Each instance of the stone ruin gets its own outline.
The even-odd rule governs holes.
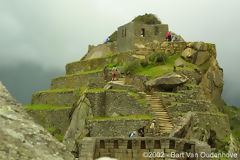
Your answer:
[[[118,28],[117,40],[95,46],[90,46],[87,54],[79,61],[73,62],[66,65],[66,75],[52,79],[50,90],[37,92],[32,97],[32,107],[40,105],[50,105],[51,107],[39,110],[26,108],[29,114],[40,124],[55,136],[63,135],[61,140],[76,158],[88,160],[106,156],[119,159],[147,159],[142,156],[142,152],[162,152],[168,154],[172,151],[178,153],[187,151],[195,153],[219,151],[221,147],[228,144],[223,140],[231,135],[228,117],[221,112],[223,103],[221,97],[223,86],[223,70],[219,67],[216,57],[216,48],[214,44],[199,42],[167,42],[164,38],[168,30],[168,25],[162,24],[151,25],[140,23],[132,22]],[[135,61],[140,62],[158,51],[164,54],[175,61],[157,65],[159,69],[158,75],[149,74],[152,70],[146,73],[125,74],[123,69]],[[103,69],[106,65],[110,71],[113,65],[118,65],[121,74],[116,81],[111,81],[111,72],[107,78],[106,82],[103,78]],[[128,134],[136,130],[145,126],[145,137],[128,138]],[[154,118],[156,122],[154,130],[150,126]],[[169,157],[164,159],[178,159]],[[189,159],[185,157],[181,159]]]

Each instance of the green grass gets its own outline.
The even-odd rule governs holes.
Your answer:
[[[232,132],[233,136],[238,140],[239,143],[240,141],[240,137],[239,139],[240,135],[240,108],[237,107],[224,105],[223,107],[224,113],[228,115],[230,123],[230,125]]]
[[[46,90],[40,91],[34,94],[46,93],[50,93],[59,92],[69,92],[75,90],[72,88],[64,88],[62,89],[58,89],[50,90]]]
[[[90,121],[95,120],[95,121],[98,120],[115,120],[130,119],[140,119],[138,120],[143,119],[152,119],[155,117],[148,115],[133,115],[131,116],[123,116],[109,117],[94,117],[89,119]]]
[[[128,91],[128,95],[129,94],[134,97],[136,98],[134,99],[137,99],[143,106],[147,106],[147,104],[145,100],[145,99],[140,98],[140,95],[139,94],[134,92]]]
[[[57,110],[66,109],[70,109],[73,107],[67,107],[69,106],[64,107],[58,106],[54,106],[45,104],[42,104],[38,105],[33,105],[23,106],[24,109],[29,110],[34,110],[32,111],[38,110],[36,111],[45,110]]]
[[[59,141],[62,142],[64,138],[64,135],[60,134],[57,134],[53,136]]]
[[[173,71],[174,61],[180,57],[180,54],[176,54],[174,55],[167,58],[169,59],[167,59],[165,64],[155,65],[149,65],[146,67],[142,67],[138,68],[136,72],[134,73],[136,74],[145,75],[149,76],[153,78],[160,76]]]

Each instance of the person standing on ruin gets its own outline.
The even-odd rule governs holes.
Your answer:
[[[105,81],[107,81],[108,73],[108,69],[106,65],[103,70],[104,78]]]
[[[150,128],[152,131],[153,135],[157,134],[155,132],[155,128],[156,120],[154,119],[151,124],[150,127]]]
[[[112,69],[112,81],[116,80],[117,74],[118,71],[116,66],[115,65]]]
[[[166,34],[168,35],[165,37],[169,42],[172,40],[172,35],[170,31]]]

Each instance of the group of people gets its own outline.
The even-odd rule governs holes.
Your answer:
[[[111,71],[112,75],[112,81],[117,80],[117,78],[118,78],[120,74],[117,67],[115,66],[114,66]],[[104,78],[105,81],[107,81],[108,77],[108,73],[109,71],[106,65],[103,70]]]
[[[143,137],[144,137],[144,133],[145,135],[144,130],[146,127],[147,126],[144,126],[138,129],[138,136]],[[149,128],[151,129],[154,135],[155,135],[155,128],[156,120],[154,119],[151,124]],[[134,131],[130,133],[129,136],[130,137],[137,137],[137,135],[136,131]]]

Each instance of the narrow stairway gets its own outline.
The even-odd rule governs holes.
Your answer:
[[[173,127],[171,120],[168,114],[166,109],[162,103],[162,99],[157,96],[156,94],[150,95],[146,94],[145,96],[147,101],[148,101],[151,106],[153,112],[158,120],[159,123],[160,133],[165,134],[169,134],[171,131]]]

